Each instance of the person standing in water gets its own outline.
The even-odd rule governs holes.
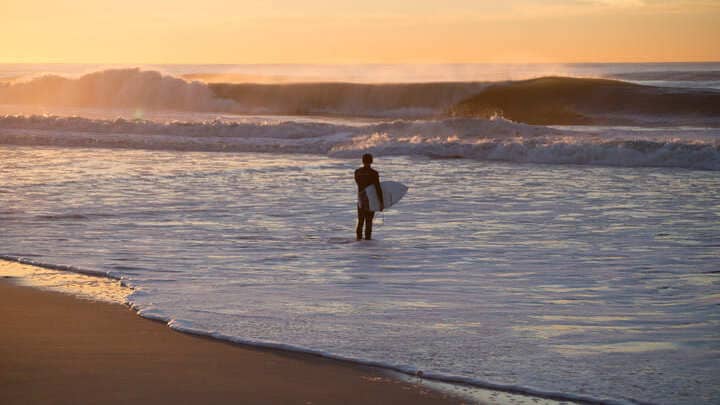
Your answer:
[[[357,240],[361,240],[363,235],[363,224],[365,240],[371,240],[372,228],[372,223],[374,216],[374,211],[369,211],[369,201],[364,189],[372,184],[376,187],[377,193],[380,203],[380,211],[384,211],[383,196],[379,178],[379,173],[370,167],[373,162],[373,156],[370,154],[364,154],[362,157],[363,167],[359,168],[355,170],[355,180],[358,186],[358,221],[356,231],[356,236]]]

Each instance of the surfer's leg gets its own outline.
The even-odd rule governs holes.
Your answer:
[[[372,227],[372,223],[374,216],[374,212],[372,211],[365,211],[365,239],[367,240],[371,240]]]
[[[361,240],[362,238],[363,222],[364,224],[365,217],[364,213],[362,209],[358,207],[358,217],[356,231],[356,236],[357,240]]]

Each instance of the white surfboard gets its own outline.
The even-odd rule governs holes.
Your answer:
[[[384,207],[386,209],[397,203],[406,193],[408,191],[408,187],[401,183],[393,181],[382,181],[380,184],[383,193]],[[368,198],[370,211],[379,211],[380,207],[379,199],[374,185],[370,185],[364,190]]]

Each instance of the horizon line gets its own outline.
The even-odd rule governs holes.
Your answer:
[[[326,66],[377,66],[388,65],[392,66],[415,65],[556,65],[560,64],[565,65],[599,64],[685,64],[720,63],[720,59],[716,60],[679,60],[667,61],[663,60],[643,61],[604,61],[560,62],[474,62],[470,61],[466,62],[320,62],[240,62],[236,63],[230,62],[41,62],[37,61],[31,62],[14,62],[0,61],[0,65],[200,65],[235,66],[239,65],[252,66],[262,66],[303,65]]]

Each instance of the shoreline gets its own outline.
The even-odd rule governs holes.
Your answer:
[[[428,376],[420,377],[379,365],[354,361],[307,351],[299,351],[286,348],[282,345],[245,343],[172,327],[166,320],[142,316],[126,297],[134,291],[119,278],[108,274],[89,272],[69,266],[46,265],[25,259],[0,256],[0,306],[6,309],[18,304],[8,301],[8,295],[23,295],[24,312],[29,307],[39,306],[41,310],[47,311],[44,302],[50,299],[61,300],[61,307],[71,306],[70,310],[56,313],[58,319],[92,318],[95,311],[104,312],[109,310],[98,306],[112,306],[115,313],[110,316],[118,321],[107,327],[121,334],[147,323],[157,330],[153,332],[164,338],[165,334],[181,336],[179,339],[194,339],[226,348],[221,350],[239,350],[272,357],[292,358],[297,362],[308,362],[311,367],[318,361],[332,368],[351,370],[350,375],[362,373],[360,385],[383,383],[391,387],[378,390],[374,386],[370,391],[377,391],[380,397],[371,399],[372,402],[413,403],[472,403],[553,405],[560,403],[592,403],[597,402],[545,393],[534,395],[500,387],[485,387],[433,378]],[[0,330],[12,328],[14,323],[4,317],[0,322]],[[0,363],[0,389],[8,376]],[[402,390],[404,394],[412,393],[411,398],[396,397],[392,390]],[[338,400],[343,403],[355,403],[356,397],[349,397]],[[0,346],[8,346],[5,337],[0,332]],[[189,341],[182,343],[192,346],[196,344]],[[357,403],[367,403],[366,399]],[[43,332],[52,333],[55,329]],[[353,394],[351,389],[346,395]],[[29,290],[23,293],[18,291]]]
[[[126,403],[133,400],[142,403],[224,403],[238,401],[245,403],[295,403],[308,404],[341,403],[458,404],[461,399],[415,384],[397,379],[380,369],[341,362],[316,356],[239,345],[175,331],[160,323],[139,318],[129,307],[113,303],[85,300],[62,293],[18,285],[6,278],[0,280],[0,331],[0,402],[4,404],[39,403]]]

